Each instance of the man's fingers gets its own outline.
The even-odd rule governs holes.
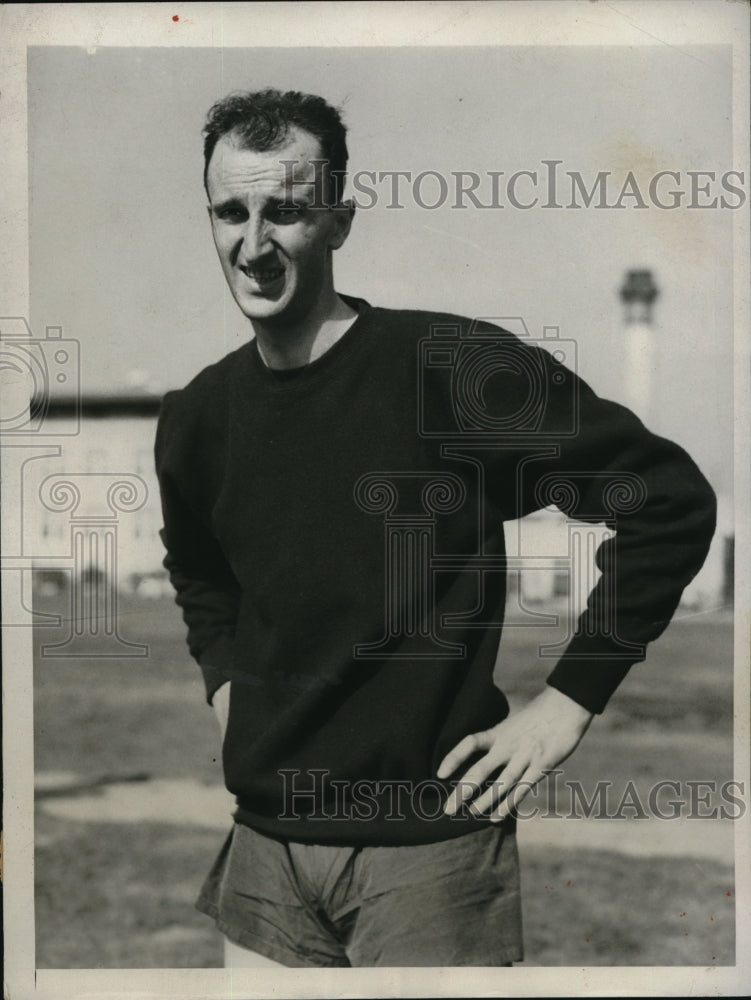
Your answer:
[[[446,756],[438,767],[437,775],[440,780],[448,777],[471,755],[479,751],[487,751],[493,745],[493,730],[471,734],[460,741]]]
[[[454,789],[444,805],[444,812],[450,815],[456,813],[462,804],[472,799],[494,771],[505,761],[497,748],[493,748],[493,753],[489,752],[479,760],[457,781]]]
[[[471,800],[485,782],[489,776],[498,766],[498,761],[491,761],[488,754],[474,765],[474,767],[458,780],[453,791],[445,803],[444,810],[447,814],[454,814],[463,803]]]
[[[490,822],[499,823],[506,819],[510,814],[523,800],[529,793],[545,776],[546,772],[535,766],[529,766],[514,786],[490,816]]]
[[[478,814],[482,814],[489,810],[505,796],[508,796],[509,792],[516,784],[528,768],[528,759],[512,757],[490,787],[476,800],[471,804],[471,811]]]
[[[449,797],[444,807],[444,811],[449,814],[456,813],[463,803],[469,802],[486,783],[494,772],[505,763],[508,757],[495,746],[490,751],[473,765],[456,783],[454,790]],[[524,768],[526,761],[519,768],[520,773]],[[485,798],[487,792],[481,797]]]

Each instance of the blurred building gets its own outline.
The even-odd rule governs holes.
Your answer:
[[[508,552],[518,557],[517,597],[522,606],[554,601],[558,597],[568,594],[570,610],[576,615],[584,608],[587,594],[599,575],[593,563],[592,548],[609,533],[604,527],[583,526],[570,522],[552,506],[505,526]],[[646,268],[626,271],[619,293],[623,306],[622,339],[613,352],[621,371],[620,388],[614,395],[617,401],[631,408],[648,427],[660,434],[664,409],[670,406],[671,390],[678,391],[679,387],[671,384],[667,353],[655,328],[653,310],[660,293],[652,272]],[[683,606],[699,610],[727,607],[733,604],[734,542],[732,497],[723,483],[713,483],[718,499],[718,524],[711,548],[702,570],[686,589],[682,599]]]
[[[126,396],[55,399],[46,408],[44,437],[37,438],[37,448],[46,448],[47,454],[29,454],[23,464],[23,503],[22,551],[31,561],[41,584],[50,586],[82,577],[114,579],[119,590],[163,593],[167,586],[161,564],[164,553],[158,534],[161,524],[158,486],[154,469],[153,446],[160,396],[140,393]]]

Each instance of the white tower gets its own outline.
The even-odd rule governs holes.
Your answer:
[[[619,293],[625,309],[623,390],[626,404],[649,426],[654,424],[657,416],[653,396],[658,357],[657,346],[652,321],[652,306],[659,293],[650,270],[629,270]]]

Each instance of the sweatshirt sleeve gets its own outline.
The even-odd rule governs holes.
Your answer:
[[[535,351],[543,370],[540,416],[533,449],[523,448],[524,458],[515,465],[515,495],[510,505],[515,518],[552,504],[577,521],[606,524],[615,534],[601,543],[595,556],[600,575],[570,642],[546,682],[591,711],[600,713],[632,664],[645,660],[647,644],[664,632],[685,588],[704,563],[715,528],[716,502],[712,488],[688,454],[677,444],[651,433],[629,409],[598,397],[585,382],[542,350],[524,345],[522,349]]]
[[[187,449],[180,431],[181,423],[175,411],[176,393],[168,393],[163,402],[158,423],[155,447],[156,468],[160,489],[164,528],[159,533],[167,552],[163,564],[167,570],[186,624],[189,651],[201,668],[209,704],[214,693],[230,676],[232,648],[239,606],[240,587],[219,545],[181,485],[187,477],[201,477],[201,462],[198,454],[186,454]]]

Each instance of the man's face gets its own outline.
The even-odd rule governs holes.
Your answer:
[[[287,144],[275,150],[260,152],[240,148],[230,133],[217,142],[207,170],[207,187],[214,240],[227,282],[240,309],[251,320],[277,330],[306,320],[332,286],[332,251],[342,245],[349,231],[350,215],[346,208],[331,210],[323,207],[322,172],[312,161],[322,159],[319,141],[306,132],[292,127]],[[293,166],[281,161],[296,161]]]

